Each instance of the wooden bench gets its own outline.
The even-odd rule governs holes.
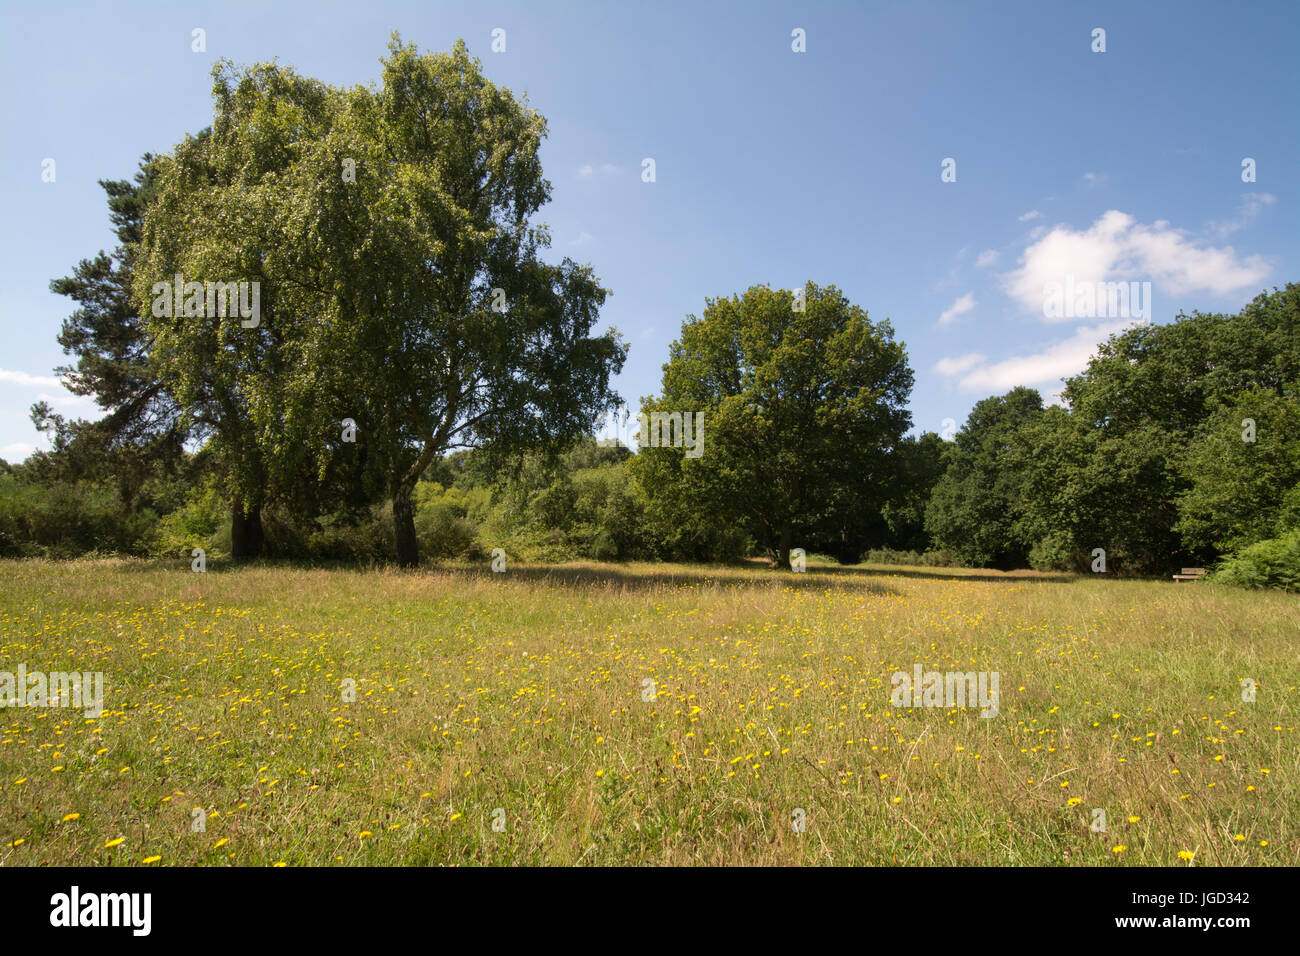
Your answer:
[[[1203,568],[1183,568],[1180,574],[1173,575],[1173,580],[1177,582],[1201,580],[1207,574],[1207,570]]]

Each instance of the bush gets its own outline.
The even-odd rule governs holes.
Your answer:
[[[396,552],[391,512],[378,504],[359,517],[349,516],[332,517],[316,520],[319,527],[308,535],[305,543],[307,555],[316,560],[364,561],[383,562]]]
[[[437,482],[421,482],[415,490],[415,525],[417,538],[422,554],[434,560],[468,556],[482,552],[478,526],[474,518],[486,513],[489,495],[486,489],[473,489],[466,491],[454,487],[446,489]]]
[[[873,548],[868,551],[864,558],[865,562],[871,564],[884,564],[920,566],[923,562],[922,555],[914,550],[898,550],[890,548]]]
[[[953,567],[958,563],[952,553],[946,550],[930,550],[920,554],[914,550],[900,550],[889,548],[875,548],[868,551],[863,559],[868,564],[902,565],[936,567]]]
[[[1041,540],[1031,548],[1028,559],[1030,567],[1040,572],[1076,570],[1078,564],[1077,555],[1069,534],[1064,532],[1053,532]]]
[[[229,552],[229,544],[222,548],[216,546],[222,526],[229,523],[229,507],[211,480],[204,486],[192,489],[186,494],[182,506],[162,518],[154,529],[150,550],[155,556],[172,555],[181,552],[188,556],[192,548],[203,548],[210,555]]]
[[[1224,560],[1210,578],[1215,582],[1247,588],[1271,588],[1300,593],[1300,528],[1277,538],[1267,539],[1249,546]]]
[[[945,549],[926,551],[922,556],[922,562],[925,566],[934,567],[951,567],[959,565],[956,559],[951,552]]]
[[[262,507],[261,518],[265,539],[264,557],[329,562],[373,563],[390,561],[395,550],[391,508],[383,504],[357,509],[345,508],[334,513],[308,518],[293,513],[281,504],[272,504]],[[212,540],[213,546],[221,553],[229,549],[230,522],[227,517]]]
[[[0,482],[0,547],[11,556],[70,558],[93,552],[107,554],[140,552],[142,526],[146,529],[150,514],[124,517],[119,496],[113,487],[97,482],[57,483],[46,488],[26,482],[12,475],[2,475]]]

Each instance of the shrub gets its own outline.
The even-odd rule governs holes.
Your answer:
[[[959,565],[956,559],[951,552],[944,549],[926,551],[922,556],[922,563],[927,566],[932,567],[951,567]]]
[[[228,552],[229,546],[222,548],[216,547],[218,534],[224,524],[229,523],[229,508],[213,482],[209,481],[202,487],[193,488],[186,494],[182,505],[159,521],[152,536],[150,551],[156,555],[174,555],[180,551],[188,555],[193,548],[203,548],[210,554]]]
[[[1078,557],[1069,534],[1064,532],[1053,532],[1042,539],[1031,548],[1028,559],[1031,568],[1043,572],[1076,570],[1078,562]]]
[[[308,535],[305,543],[307,556],[319,560],[362,561],[383,562],[396,552],[391,512],[382,505],[377,505],[359,516],[345,516],[317,519],[318,528]]]
[[[914,550],[898,550],[890,548],[873,548],[868,551],[864,559],[868,564],[881,564],[910,565],[917,566],[923,563],[922,555]]]
[[[422,554],[435,560],[468,556],[471,551],[478,553],[482,551],[478,526],[474,518],[486,512],[488,497],[487,489],[473,489],[468,492],[455,487],[444,489],[441,484],[434,482],[423,482],[417,485],[415,499],[416,509],[415,522],[416,532]]]
[[[1258,542],[1245,548],[1224,560],[1211,576],[1211,580],[1220,583],[1249,588],[1271,588],[1300,593],[1300,528],[1278,537]]]
[[[107,554],[138,552],[141,523],[147,516],[124,519],[120,499],[114,487],[95,482],[59,483],[44,487],[25,482],[12,475],[2,475],[0,482],[0,546],[12,556],[44,556],[67,559],[91,552]]]

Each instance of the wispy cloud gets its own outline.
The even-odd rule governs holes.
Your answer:
[[[1108,173],[1085,172],[1082,177],[1083,185],[1088,188],[1092,188],[1104,185],[1108,180]]]
[[[985,355],[978,353],[971,353],[961,356],[945,358],[938,361],[933,368],[946,377],[953,377],[963,374],[985,360]]]
[[[1042,214],[1038,209],[1034,209],[1019,216],[1017,221],[1024,222],[1033,220],[1042,216]]]
[[[587,164],[580,167],[577,174],[579,178],[592,178],[596,176],[610,176],[619,172],[619,167],[610,163],[604,163],[596,165],[592,164]]]
[[[942,313],[939,319],[939,325],[947,325],[958,317],[969,312],[974,309],[976,303],[972,292],[968,292],[954,301],[952,305]]]
[[[959,378],[958,385],[962,390],[1001,393],[1017,386],[1038,386],[1056,383],[1082,371],[1100,343],[1110,335],[1130,325],[1128,320],[1078,328],[1071,337],[1051,344],[1036,351],[988,363],[982,354],[971,354],[940,360],[934,368],[946,377]]]
[[[55,409],[72,413],[92,411],[97,407],[94,399],[90,396],[77,395],[66,392],[58,394],[43,393],[37,393],[36,400],[48,402]]]
[[[994,264],[998,260],[999,254],[997,250],[989,249],[981,252],[977,258],[976,262],[976,266],[980,268],[984,268]]]
[[[1234,218],[1221,221],[1216,220],[1209,223],[1207,227],[1219,237],[1226,237],[1248,226],[1259,214],[1263,209],[1273,204],[1277,200],[1274,195],[1267,193],[1248,193],[1241,196],[1238,212]]]
[[[11,443],[0,447],[0,457],[7,461],[14,462],[19,462],[25,460],[31,453],[35,451],[35,447],[26,443]]]
[[[0,369],[0,382],[35,387],[65,387],[61,379],[51,376],[42,376],[32,375],[23,371]]]

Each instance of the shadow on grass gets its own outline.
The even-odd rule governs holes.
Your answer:
[[[902,566],[880,566],[870,567],[851,566],[819,569],[833,574],[842,573],[882,576],[897,575],[901,577],[953,581],[972,581],[1006,583],[1022,582],[1037,583],[1073,583],[1078,575],[1062,574],[1053,574],[1023,570],[1017,570],[1005,572],[987,569],[970,570],[958,569],[947,570],[940,568],[923,570]]]
[[[570,586],[621,586],[633,589],[703,586],[740,589],[771,585],[800,590],[822,590],[829,587],[883,594],[900,593],[882,581],[891,576],[948,581],[1059,583],[1072,583],[1076,576],[1019,571],[922,570],[904,567],[810,566],[802,573],[770,569],[764,561],[723,565],[701,565],[689,571],[647,571],[614,563],[597,566],[514,566],[499,575],[485,569],[458,565],[435,566],[433,570],[476,578],[522,578],[528,581]]]
[[[611,563],[598,566],[514,566],[499,574],[486,569],[454,565],[436,566],[428,570],[461,576],[467,579],[523,580],[530,583],[568,587],[612,587],[638,591],[688,587],[750,590],[766,586],[788,588],[795,590],[823,590],[828,586],[877,594],[898,594],[897,590],[880,581],[867,577],[846,578],[831,580],[831,575],[820,574],[811,569],[807,573],[775,572],[757,575],[749,565],[701,565],[689,571],[648,571],[635,567]]]
[[[869,566],[809,565],[804,573],[772,569],[760,558],[732,564],[706,564],[696,565],[664,564],[665,571],[646,571],[643,564],[600,563],[548,565],[512,565],[502,574],[460,562],[432,563],[404,572],[392,563],[321,559],[264,558],[240,564],[227,557],[208,558],[206,573],[220,574],[253,569],[427,574],[432,573],[452,574],[469,579],[518,580],[569,586],[619,586],[636,590],[670,587],[706,586],[739,589],[768,585],[801,590],[816,590],[830,587],[867,590],[873,593],[894,594],[898,592],[881,581],[892,576],[919,580],[964,581],[1003,583],[1072,583],[1078,575],[1042,573],[1022,570],[1009,571],[930,568],[885,565]],[[105,558],[104,563],[111,564],[115,572],[150,572],[173,569],[178,573],[193,574],[188,558]]]

